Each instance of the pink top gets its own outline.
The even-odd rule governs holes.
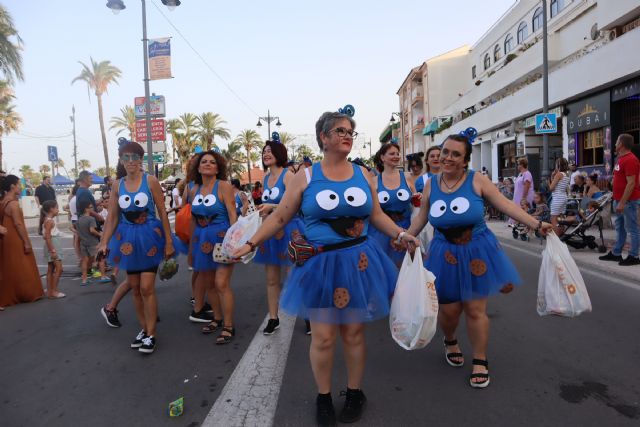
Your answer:
[[[526,200],[531,204],[533,202],[534,194],[534,187],[533,178],[530,172],[527,170],[517,176],[515,183],[513,201],[519,205],[521,200],[525,197],[524,190],[525,182],[530,182],[529,190],[526,196]]]

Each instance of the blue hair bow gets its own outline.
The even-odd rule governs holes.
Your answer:
[[[350,104],[348,104],[343,107],[344,108],[339,108],[338,111],[339,113],[344,114],[350,117],[353,117],[355,114],[355,107],[354,107]]]
[[[280,137],[279,133],[274,131],[271,135],[271,140],[277,143],[281,143]]]
[[[460,132],[458,134],[467,138],[470,144],[474,142],[478,135],[478,133],[476,129],[472,127],[468,127],[468,128]]]
[[[306,163],[313,164],[313,163],[310,157],[306,156],[303,157],[303,162]]]
[[[202,152],[203,152],[203,150],[201,146],[199,145],[197,145],[194,150],[194,154],[198,154]]]
[[[117,141],[119,147],[123,147],[122,146],[129,143],[130,141],[125,137],[119,137]]]

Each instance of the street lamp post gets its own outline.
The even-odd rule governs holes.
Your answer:
[[[543,31],[542,35],[543,49],[543,113],[548,114],[548,54],[547,29],[547,0],[542,0]],[[543,164],[541,178],[543,182],[550,176],[549,166],[549,139],[548,134],[544,133],[543,136]]]
[[[267,140],[271,139],[271,130],[270,126],[272,121],[277,121],[275,125],[279,127],[282,125],[278,116],[271,116],[270,114],[270,110],[268,110],[268,113],[266,117],[259,117],[258,123],[255,125],[258,127],[262,127],[262,125],[261,121],[263,120],[267,122],[268,129],[268,133]]]
[[[144,77],[145,95],[145,115],[147,147],[148,173],[154,173],[152,136],[151,120],[150,101],[149,74],[148,63],[148,44],[146,18],[146,0],[141,0],[142,10],[143,50]],[[126,8],[123,0],[108,0],[107,6],[114,14],[118,14],[122,10]],[[171,11],[181,4],[181,0],[162,0],[162,3]]]
[[[76,106],[72,105],[72,116],[70,116],[70,119],[73,124],[73,144],[74,148],[73,151],[74,160],[75,176],[77,179],[78,173],[77,153],[76,132],[75,108],[75,107]],[[109,173],[109,171],[107,171],[107,176]]]
[[[401,112],[392,112],[392,114],[390,120],[391,123],[395,123],[395,119],[394,116],[399,118],[400,119],[401,131],[401,140],[402,156],[402,160],[403,170],[405,167],[405,144],[404,125],[404,121]]]

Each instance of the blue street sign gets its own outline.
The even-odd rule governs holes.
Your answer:
[[[48,160],[51,162],[57,162],[58,160],[58,158],[57,147],[53,146],[48,146],[47,148],[48,156]]]
[[[535,134],[552,134],[557,133],[557,117],[555,113],[542,113],[540,114],[536,114],[535,119]]]

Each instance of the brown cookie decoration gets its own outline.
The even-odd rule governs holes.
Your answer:
[[[285,232],[284,230],[280,230],[274,235],[276,239],[276,240],[280,240],[285,236]]]
[[[348,289],[344,288],[336,288],[334,291],[333,298],[334,304],[337,308],[342,309],[347,306],[350,300],[350,295]]]
[[[458,263],[458,262],[455,256],[450,251],[446,251],[444,255],[445,261],[450,264],[455,265]]]
[[[367,255],[363,252],[361,252],[359,258],[358,267],[359,271],[365,271],[368,267],[369,263]]]
[[[572,295],[576,293],[577,290],[575,286],[576,285],[570,284],[567,287],[567,291]]]
[[[475,259],[470,262],[470,267],[471,273],[475,276],[481,276],[485,274],[487,270],[487,266],[485,262],[479,259]]]
[[[121,235],[120,233],[116,233],[115,237],[116,239],[116,240],[120,241],[121,239]]]
[[[217,233],[217,237],[220,238],[224,238],[226,234],[226,232],[225,231],[221,231]]]
[[[127,256],[130,255],[133,251],[133,247],[131,243],[123,243],[120,247],[120,251],[123,255]]]
[[[197,243],[199,239],[198,236],[192,236],[191,240],[192,240],[193,243]]]
[[[360,237],[364,230],[365,223],[364,220],[360,219],[356,219],[354,222],[353,227],[345,229],[346,234],[350,237],[356,238]]]
[[[158,248],[156,246],[152,246],[147,253],[147,256],[152,257],[156,255],[158,251]]]
[[[201,251],[206,254],[210,254],[213,250],[213,244],[209,242],[205,242],[200,245],[200,247]]]
[[[154,230],[159,237],[162,237],[162,231],[159,227],[155,227]]]
[[[116,255],[117,256],[114,256],[113,260],[115,264],[118,264],[120,261],[120,256]]]

